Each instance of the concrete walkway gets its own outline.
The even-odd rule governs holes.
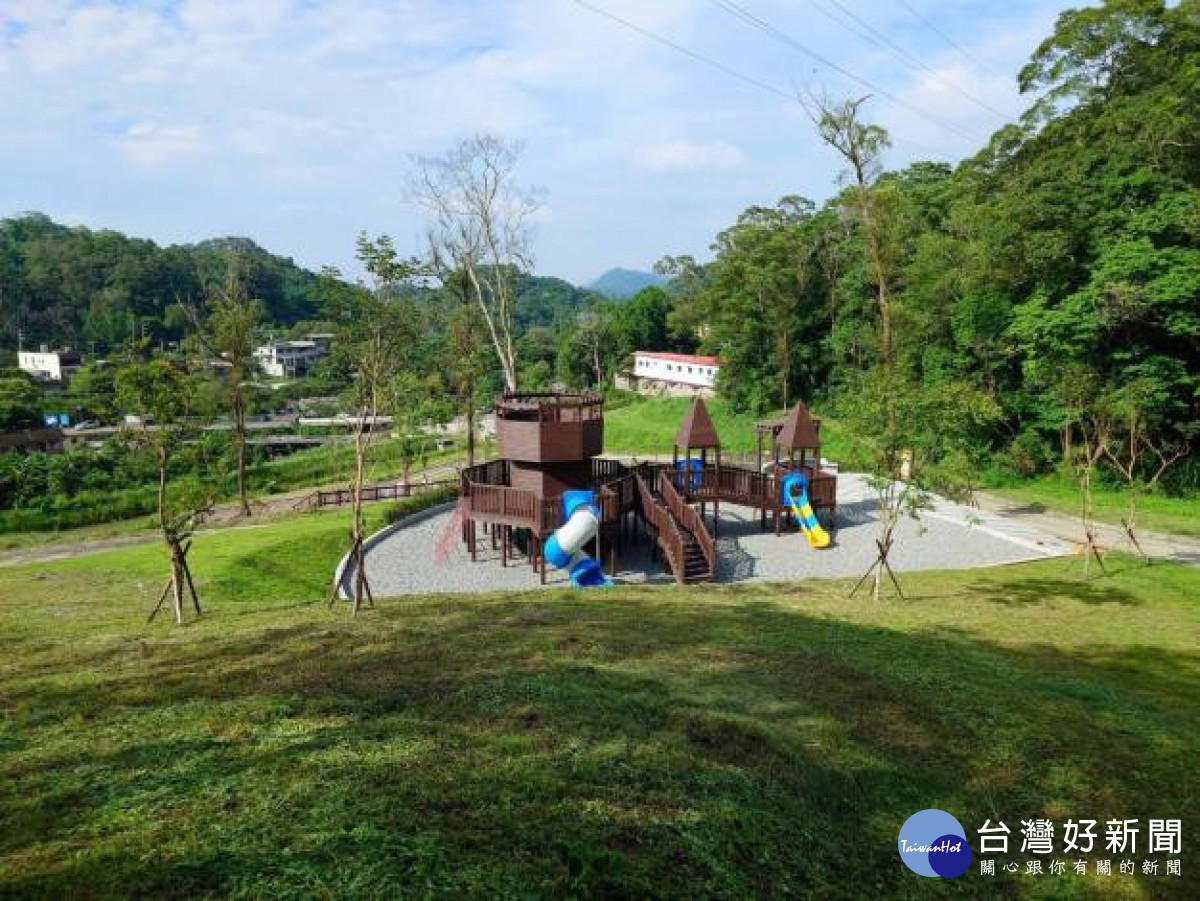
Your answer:
[[[985,493],[975,493],[976,500],[982,513],[1015,524],[1020,524],[1068,543],[1077,548],[1083,545],[1082,527],[1079,518],[1052,511],[1039,504],[1029,504]],[[1150,556],[1194,566],[1200,566],[1200,540],[1181,536],[1138,530],[1137,535],[1144,551]],[[1097,522],[1098,537],[1103,549],[1136,553],[1121,527]]]

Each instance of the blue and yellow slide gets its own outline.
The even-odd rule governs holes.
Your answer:
[[[818,521],[808,499],[807,489],[808,479],[802,471],[794,471],[785,475],[781,483],[782,501],[784,505],[790,507],[811,547],[821,549],[828,548],[831,538]]]

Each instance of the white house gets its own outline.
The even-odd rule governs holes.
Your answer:
[[[18,367],[38,380],[65,383],[81,365],[81,359],[78,352],[71,350],[49,351],[47,345],[42,345],[40,351],[26,351],[22,350],[18,352]]]
[[[687,393],[710,393],[715,389],[721,363],[718,357],[658,352],[635,351],[631,375],[635,383],[640,387]]]
[[[328,354],[328,342],[309,339],[288,341],[272,341],[255,349],[254,354],[255,359],[267,375],[275,377],[295,377],[305,375],[323,358]]]

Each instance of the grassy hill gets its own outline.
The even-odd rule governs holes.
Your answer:
[[[1116,559],[1114,576],[1084,584],[1059,561],[987,570],[907,576],[909,599],[882,606],[845,598],[845,583],[562,591],[385,600],[356,620],[327,612],[321,598],[345,537],[346,517],[329,514],[201,536],[192,552],[208,612],[186,628],[143,619],[163,576],[158,548],[137,548],[46,565],[0,568],[0,897],[489,895],[627,896],[796,894],[926,896],[988,893],[1003,896],[1196,896],[1195,868],[1184,861],[1183,876],[1073,876],[969,875],[931,887],[896,861],[896,831],[909,814],[932,805],[956,813],[972,837],[985,818],[1005,820],[1018,837],[1021,817],[1200,817],[1195,767],[1200,751],[1199,571]]]
[[[675,397],[637,398],[631,403],[605,413],[605,452],[611,454],[670,454],[677,429],[691,403],[691,398]],[[723,449],[732,453],[752,452],[755,447],[754,423],[761,417],[746,413],[735,413],[727,402],[719,399],[707,399],[705,403],[723,444]]]

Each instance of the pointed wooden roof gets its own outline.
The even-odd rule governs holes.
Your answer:
[[[820,443],[816,424],[803,402],[798,402],[785,419],[776,439],[781,450],[788,452],[801,449],[818,448]]]
[[[702,398],[696,397],[680,425],[675,438],[675,445],[680,448],[720,448],[721,442]]]

